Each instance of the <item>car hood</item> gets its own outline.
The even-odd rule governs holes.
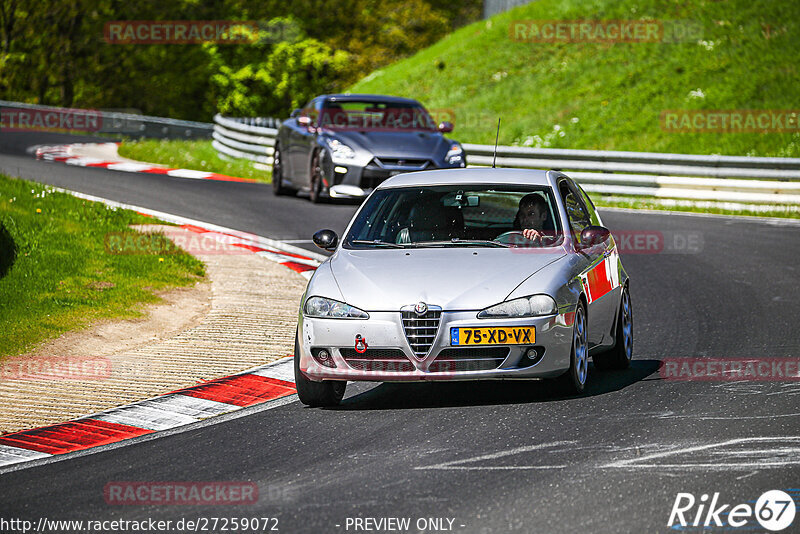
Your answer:
[[[412,132],[338,131],[328,136],[337,139],[355,149],[359,149],[369,152],[378,157],[401,158],[415,159],[420,158],[432,158],[444,152],[444,146],[447,142],[440,132]]]
[[[522,252],[513,249],[473,248],[432,248],[428,249],[353,250],[341,249],[330,259],[331,270],[346,303],[368,311],[398,311],[401,307],[422,301],[430,305],[437,305],[448,311],[481,309],[502,301],[522,282],[547,265],[567,255],[561,248],[552,251]]]

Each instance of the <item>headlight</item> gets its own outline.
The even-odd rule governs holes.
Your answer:
[[[445,159],[448,163],[453,164],[457,163],[461,161],[463,156],[463,151],[462,147],[458,144],[452,144],[449,150],[445,155]]]
[[[557,306],[555,300],[548,295],[542,294],[519,298],[498,304],[485,309],[478,313],[477,317],[482,319],[489,318],[506,318],[529,317],[551,315],[557,313]]]
[[[347,145],[335,139],[327,139],[327,144],[330,148],[333,159],[351,159],[355,157],[355,153],[353,149]]]
[[[365,312],[359,309],[344,303],[331,299],[316,296],[307,299],[304,308],[304,314],[309,317],[324,318],[359,319],[368,319],[369,315]]]

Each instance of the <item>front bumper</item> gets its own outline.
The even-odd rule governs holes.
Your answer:
[[[492,320],[477,320],[476,311],[442,312],[439,326],[429,352],[423,356],[416,356],[408,343],[399,312],[370,312],[369,320],[318,319],[301,316],[298,330],[300,354],[300,369],[310,380],[391,381],[511,379],[516,378],[549,378],[558,376],[569,368],[573,326],[567,324],[566,315],[558,315],[536,318]],[[524,345],[488,345],[464,347],[450,346],[451,327],[494,327],[535,326],[535,342]],[[316,354],[321,348],[328,351],[336,367],[325,366],[312,356],[312,349]],[[358,335],[368,343],[367,352],[360,354],[354,350]],[[532,361],[526,357],[526,351],[534,346],[542,356]]]
[[[367,196],[381,183],[390,177],[400,173],[447,168],[461,168],[466,165],[463,161],[457,164],[437,163],[432,160],[428,160],[418,165],[395,165],[383,163],[380,159],[374,158],[365,165],[360,165],[347,161],[335,162],[331,160],[323,163],[323,168],[329,188],[329,193],[332,198],[362,198]]]

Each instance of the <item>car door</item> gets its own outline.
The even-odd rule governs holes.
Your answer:
[[[564,206],[577,253],[578,262],[576,268],[587,299],[588,307],[587,313],[588,319],[587,339],[590,347],[601,343],[605,329],[605,325],[602,299],[596,298],[597,292],[591,291],[597,287],[596,280],[601,265],[604,261],[604,247],[598,246],[587,248],[581,248],[581,231],[592,224],[591,217],[584,201],[577,187],[568,178],[562,178],[559,182],[559,193]]]
[[[314,142],[316,135],[316,129],[315,118],[316,114],[315,105],[316,101],[311,100],[300,112],[294,120],[290,120],[288,126],[286,151],[291,171],[292,185],[298,188],[308,187],[310,180],[310,149]]]
[[[603,256],[602,263],[597,264],[593,282],[597,285],[594,289],[598,311],[598,324],[603,334],[601,341],[606,344],[610,341],[611,331],[614,324],[622,289],[619,282],[620,276],[620,267],[619,250],[612,235],[607,241],[598,247]],[[570,184],[574,187],[576,193],[582,198],[592,225],[603,226],[601,218],[591,200],[581,187],[573,181],[569,180]]]

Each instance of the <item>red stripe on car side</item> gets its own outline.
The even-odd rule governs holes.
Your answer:
[[[598,299],[607,293],[612,289],[608,274],[606,268],[606,261],[602,261],[592,269],[588,274],[589,287],[592,294],[592,299],[593,301]]]

